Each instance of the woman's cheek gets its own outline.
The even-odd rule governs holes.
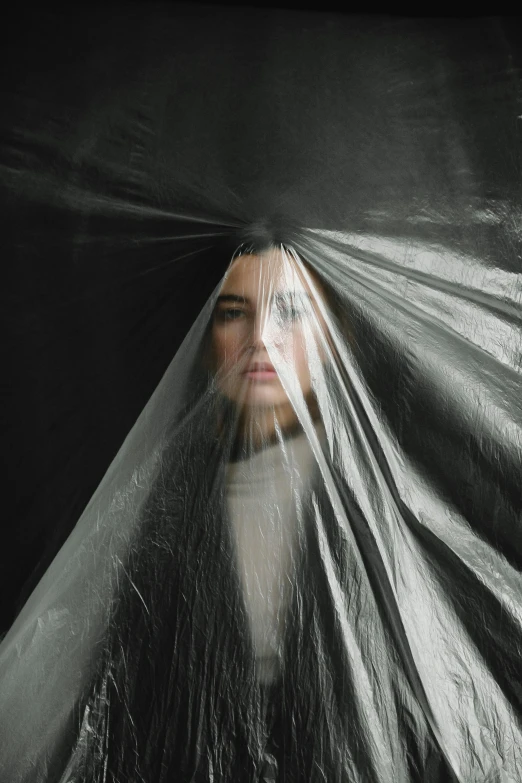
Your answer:
[[[228,335],[226,339],[222,340],[219,346],[220,365],[226,369],[230,369],[237,363],[241,356],[243,343],[236,334],[235,336]]]
[[[304,393],[308,393],[311,381],[309,363],[309,358],[305,336],[300,330],[298,333],[294,335],[293,348],[294,371],[298,378],[301,388]]]

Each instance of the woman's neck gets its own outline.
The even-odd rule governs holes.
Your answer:
[[[278,408],[266,408],[244,411],[238,419],[237,439],[256,450],[263,447],[263,445],[278,440],[281,436],[300,428],[300,424],[295,412],[289,405],[287,409],[282,407]]]
[[[232,459],[243,458],[248,455],[259,451],[273,444],[302,432],[302,426],[292,406],[289,404],[284,406],[260,408],[250,408],[242,411],[237,422],[237,429],[232,452]],[[307,409],[315,422],[319,417],[317,405],[309,401]]]

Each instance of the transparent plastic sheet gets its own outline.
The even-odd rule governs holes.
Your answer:
[[[73,532],[22,611],[1,647],[2,781],[322,780],[331,781],[518,781],[522,774],[520,711],[522,580],[516,561],[518,511],[498,497],[494,516],[484,519],[476,499],[486,487],[466,489],[466,482],[480,482],[479,469],[461,468],[462,493],[474,502],[457,504],[436,473],[432,427],[448,442],[458,427],[466,464],[497,461],[515,476],[520,462],[520,278],[445,249],[375,236],[303,229],[289,246],[263,239],[240,245],[222,281],[202,311]],[[422,419],[415,407],[424,390],[440,415],[436,423]],[[389,394],[400,417],[390,414]]]
[[[3,122],[5,207],[22,260],[41,283],[66,259],[58,291],[71,298],[74,285],[113,283],[115,312],[123,281],[137,285],[169,266],[186,289],[187,263],[199,268],[202,246],[221,259],[220,239],[231,238],[230,273],[216,288],[68,539],[0,645],[0,783],[218,781],[509,782],[521,780],[521,645],[520,410],[521,331],[519,138],[520,80],[505,35],[491,19],[443,31],[441,22],[374,21],[257,13],[234,26],[235,9],[181,9],[170,15],[87,13],[69,28],[38,17],[19,55],[20,74],[8,70]],[[20,294],[13,305],[38,329],[38,319]],[[282,214],[263,228],[257,217]],[[217,299],[248,292],[248,301]],[[56,27],[55,46],[45,48]]]

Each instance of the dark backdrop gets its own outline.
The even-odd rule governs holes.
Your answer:
[[[4,28],[1,79],[2,351],[2,456],[4,545],[1,552],[1,629],[6,631],[20,604],[75,523],[227,263],[224,235],[235,225],[274,212],[308,226],[351,230],[364,229],[443,240],[514,270],[521,269],[521,25],[516,19],[363,17],[313,11],[146,4],[68,11],[19,11]]]

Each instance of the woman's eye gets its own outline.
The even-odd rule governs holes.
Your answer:
[[[225,310],[221,311],[221,314],[224,320],[236,320],[241,317],[244,313],[242,310],[234,308],[230,308]]]
[[[286,322],[298,321],[302,316],[302,312],[300,309],[293,307],[283,307],[279,309],[279,315],[282,320]]]

